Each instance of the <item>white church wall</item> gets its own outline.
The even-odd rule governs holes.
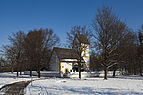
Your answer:
[[[60,62],[55,52],[53,52],[50,60],[50,69],[51,71],[55,71],[60,72],[60,67],[59,69],[60,65],[59,66]]]

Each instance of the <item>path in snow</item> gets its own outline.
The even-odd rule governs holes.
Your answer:
[[[21,81],[23,82],[18,82],[11,84],[6,85],[1,88],[0,89],[1,92],[5,93],[5,95],[24,95],[24,88],[32,81]]]
[[[0,88],[4,86],[5,85],[14,83],[24,81],[28,81],[38,79],[40,79],[36,77],[38,76],[32,76],[32,79],[29,75],[25,75],[22,73],[23,74],[18,77],[17,78],[17,73],[16,72],[12,73],[10,72],[6,72],[4,73],[0,73]],[[1,92],[0,94],[1,95]]]

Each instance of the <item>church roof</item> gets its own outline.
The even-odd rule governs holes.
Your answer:
[[[55,47],[54,47],[53,51],[55,51],[59,59],[80,59],[79,55],[76,53],[78,52],[76,52],[72,49],[63,48]]]
[[[90,44],[85,34],[78,34],[76,35],[80,43],[89,44]]]

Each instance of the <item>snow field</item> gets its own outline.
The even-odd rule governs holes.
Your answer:
[[[40,79],[36,76],[32,78],[34,80],[36,80],[31,83],[29,84],[25,90],[25,95],[143,95],[143,77],[129,76],[122,76],[115,78],[110,78],[107,80],[103,80],[103,78],[88,78],[82,79],[58,78],[50,78],[48,79],[44,78],[40,78]],[[3,85],[14,83],[14,82],[25,81],[31,80],[31,78],[30,79],[29,75],[22,75],[18,77],[16,77],[16,73],[0,73],[0,87],[5,86]],[[38,78],[40,80],[37,80]],[[0,94],[2,94],[1,92]]]
[[[107,80],[103,80],[103,78],[95,78],[77,79],[68,79],[56,78],[52,78],[41,80],[39,80],[33,81],[32,85],[28,85],[26,89],[25,90],[26,95],[143,95],[143,78],[132,77],[120,77],[118,78],[110,78]]]

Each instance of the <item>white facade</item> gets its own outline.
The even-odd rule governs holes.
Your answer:
[[[61,67],[60,72],[63,72],[61,73],[65,74],[67,69],[68,72],[71,72],[72,68],[72,63],[62,62],[60,64],[60,69]]]
[[[62,59],[60,63],[60,73],[61,71],[64,75],[66,73],[66,69],[68,72],[73,72],[73,64],[78,64],[77,61],[79,60],[75,59]]]
[[[55,52],[55,50],[52,54],[49,64],[51,65],[49,66],[51,71],[61,72],[60,71],[60,61]]]

